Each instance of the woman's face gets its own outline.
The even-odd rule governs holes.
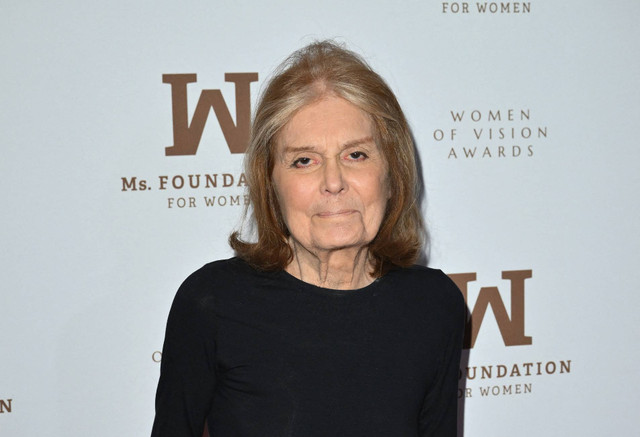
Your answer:
[[[373,140],[374,131],[370,118],[356,106],[339,97],[329,96],[302,108],[283,129],[278,138],[273,176],[275,187],[283,218],[294,241],[313,253],[366,246],[376,235],[380,227],[390,193],[387,178],[387,167],[383,154]]]

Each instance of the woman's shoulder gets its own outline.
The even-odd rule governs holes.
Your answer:
[[[219,260],[210,262],[204,265],[189,275],[183,282],[180,287],[176,296],[178,298],[190,300],[197,300],[213,298],[217,290],[222,290],[233,288],[241,281],[247,281],[257,272],[244,261],[235,257],[229,259]]]
[[[389,279],[398,286],[407,291],[418,296],[422,300],[428,301],[430,305],[437,304],[446,307],[448,311],[461,312],[466,312],[466,305],[463,295],[457,286],[442,270],[419,265],[415,265],[410,267],[399,269],[392,271]]]
[[[405,268],[399,268],[391,271],[392,275],[397,276],[398,279],[409,282],[415,282],[421,284],[440,285],[448,289],[454,286],[457,291],[455,283],[441,270],[436,268],[428,267],[421,265],[415,265]]]
[[[237,257],[232,257],[232,258],[213,261],[207,263],[190,275],[187,279],[191,278],[200,280],[205,279],[213,280],[218,279],[223,279],[227,277],[233,277],[239,274],[245,274],[256,271],[244,261]]]

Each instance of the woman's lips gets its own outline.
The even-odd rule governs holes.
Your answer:
[[[324,211],[317,214],[319,217],[324,218],[328,218],[346,216],[352,214],[356,212],[355,210],[348,210],[344,209],[346,210],[330,211]]]

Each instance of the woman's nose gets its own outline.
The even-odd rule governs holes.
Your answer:
[[[338,194],[342,192],[346,189],[346,183],[344,177],[343,170],[340,165],[336,160],[329,160],[325,165],[323,174],[324,178],[323,185],[323,192],[330,194]]]

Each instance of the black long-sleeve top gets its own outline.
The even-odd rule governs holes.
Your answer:
[[[456,436],[457,382],[465,312],[465,305],[460,292],[449,278],[440,271],[418,266],[393,270],[366,287],[356,290],[333,290],[317,287],[299,280],[285,272],[264,272],[256,270],[238,258],[209,263],[191,275],[180,287],[169,314],[156,399],[156,413],[152,437],[201,437],[206,419],[211,437],[397,437]]]

